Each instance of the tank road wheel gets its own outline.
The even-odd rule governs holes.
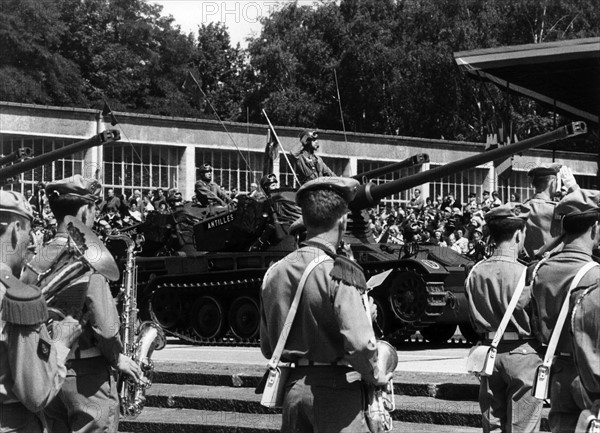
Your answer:
[[[423,337],[431,343],[436,344],[441,344],[446,343],[449,339],[453,337],[456,331],[456,325],[444,324],[434,324],[419,330],[419,331]]]
[[[183,307],[180,299],[178,299],[171,293],[164,289],[158,289],[152,296],[149,302],[149,308],[151,319],[163,328],[169,330],[175,328],[183,316]]]
[[[225,330],[225,318],[223,306],[217,298],[210,296],[202,296],[195,301],[192,307],[191,314],[190,324],[195,334],[202,339],[209,340],[219,338]]]
[[[404,322],[413,323],[419,320],[424,316],[428,300],[428,294],[425,282],[421,276],[415,272],[411,271],[408,271],[397,274],[391,283],[390,290],[390,299],[393,312],[398,318]]]
[[[231,332],[239,339],[253,339],[257,337],[259,331],[260,317],[259,308],[257,300],[249,296],[241,296],[233,300],[229,309],[228,320]]]

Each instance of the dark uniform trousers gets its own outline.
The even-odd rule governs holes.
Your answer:
[[[553,433],[571,433],[575,432],[575,428],[581,411],[592,406],[592,401],[582,384],[574,361],[572,357],[556,356],[551,367],[550,386],[550,390],[551,410],[549,414],[549,422],[550,428]]]
[[[34,433],[38,432],[41,433],[45,430],[39,417],[26,409],[24,405],[19,402],[14,403],[0,404],[0,433],[6,433],[21,432]]]
[[[61,391],[45,410],[47,421],[51,433],[76,432],[116,432],[118,428],[119,414],[119,402],[116,381],[112,370],[103,356],[84,359],[74,359],[67,361],[67,376]]]
[[[537,432],[539,429],[543,402],[533,397],[531,392],[536,368],[543,363],[541,357],[527,340],[519,341],[500,341],[493,374],[488,377],[482,377],[479,395],[480,406],[482,415],[483,432],[501,432],[504,425],[505,432],[514,433]],[[508,415],[513,419],[505,419]]]
[[[369,433],[363,411],[364,405],[363,386],[361,380],[349,383],[345,375],[352,369],[341,366],[311,366],[309,367],[298,367],[293,369],[287,381],[283,406],[282,433],[329,433],[334,432],[357,433]]]

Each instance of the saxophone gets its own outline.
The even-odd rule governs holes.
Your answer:
[[[128,376],[123,375],[119,377],[118,385],[120,405],[120,413],[126,418],[132,419],[138,416],[144,408],[146,389],[151,386],[154,367],[151,358],[153,351],[163,349],[166,344],[166,339],[163,331],[158,325],[151,321],[145,321],[136,328],[137,322],[137,267],[135,263],[135,242],[126,234],[108,235],[107,239],[124,241],[127,245],[126,264],[123,274],[122,284],[119,295],[122,299],[121,330],[121,336],[124,347],[124,354],[137,363],[142,371],[142,383],[137,383]]]

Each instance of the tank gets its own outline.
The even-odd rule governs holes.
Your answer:
[[[263,276],[270,264],[282,258],[295,249],[297,240],[290,232],[290,227],[300,214],[295,202],[295,192],[282,190],[267,198],[240,197],[236,209],[219,208],[207,209],[188,203],[167,214],[150,213],[144,223],[130,229],[146,239],[137,258],[138,303],[142,319],[153,319],[168,334],[196,344],[257,345],[259,330],[259,292]],[[467,340],[474,341],[476,336],[470,327],[464,290],[464,281],[472,261],[446,247],[409,244],[403,248],[392,245],[375,243],[369,231],[365,209],[375,206],[382,198],[446,176],[451,173],[503,158],[525,150],[585,133],[586,123],[576,122],[551,132],[381,185],[374,185],[364,173],[357,177],[363,181],[356,197],[350,205],[350,219],[344,241],[349,244],[355,258],[364,269],[367,278],[383,274],[383,282],[371,291],[379,311],[377,322],[381,335],[390,339],[402,338],[418,330],[431,342],[442,342],[453,336],[458,325]],[[412,164],[427,160],[425,155],[398,164]],[[111,250],[118,251],[119,245],[112,245]]]

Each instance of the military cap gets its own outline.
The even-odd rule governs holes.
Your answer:
[[[1,190],[0,193],[0,213],[10,213],[15,214],[26,217],[30,220],[33,220],[33,210],[31,206],[24,196],[18,192]]]
[[[532,169],[528,171],[528,176],[533,178],[547,176],[555,176],[560,171],[561,165],[559,164],[553,164],[551,165],[541,165]]]
[[[80,175],[76,175],[47,184],[46,189],[46,193],[50,197],[70,196],[79,198],[92,203],[97,201],[102,195],[102,187],[98,180],[86,178]]]
[[[595,213],[600,213],[600,208],[598,205],[598,194],[589,190],[579,189],[566,195],[557,205],[555,209],[555,213],[560,216],[567,218],[574,216],[594,214]]]
[[[204,163],[200,168],[200,172],[209,172],[213,171],[213,167],[208,163]]]
[[[527,220],[530,215],[530,208],[524,205],[517,203],[510,202],[496,207],[492,209],[485,214],[485,219],[487,223],[492,220],[503,219],[516,219]]]
[[[304,130],[300,135],[300,140],[303,145],[305,145],[310,141],[314,141],[318,139],[318,135],[316,131],[308,130]]]
[[[296,201],[299,205],[299,197],[305,192],[321,190],[329,190],[334,192],[341,196],[348,204],[354,198],[358,190],[360,183],[355,179],[347,177],[321,177],[310,181],[301,186],[297,192],[296,197]]]

